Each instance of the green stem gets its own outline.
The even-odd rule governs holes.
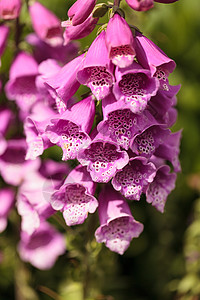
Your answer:
[[[121,0],[114,0],[114,6],[115,6],[119,7]]]

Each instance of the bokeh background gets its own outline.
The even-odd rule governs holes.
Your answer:
[[[137,26],[142,32],[156,43],[167,55],[175,60],[178,66],[170,78],[170,84],[177,84],[181,83],[182,87],[178,95],[178,119],[173,128],[174,131],[183,129],[180,158],[182,167],[182,173],[178,175],[176,188],[168,198],[164,214],[159,213],[142,199],[139,203],[131,203],[131,208],[134,213],[135,218],[144,224],[144,231],[138,239],[134,239],[128,249],[123,256],[112,253],[105,246],[95,243],[94,232],[98,224],[96,216],[90,216],[84,225],[78,226],[67,230],[66,239],[68,250],[66,254],[60,257],[53,268],[47,271],[40,271],[30,265],[20,261],[16,250],[19,237],[18,225],[20,220],[15,210],[11,213],[7,230],[0,237],[0,248],[1,252],[0,263],[0,300],[46,300],[50,299],[61,300],[171,300],[200,300],[200,91],[200,0],[180,0],[173,4],[168,5],[156,3],[155,8],[147,12],[134,12],[129,9],[126,2],[122,0],[121,6],[125,12],[128,23]],[[74,1],[58,0],[41,0],[39,1],[58,15],[62,21],[66,19],[67,10]],[[7,78],[8,70],[13,56],[11,35],[8,47],[2,59],[1,77]],[[32,30],[28,14],[24,5],[21,18],[27,25],[23,31],[24,36]],[[82,49],[89,45],[95,36],[95,31],[90,36],[79,41]],[[60,231],[64,232],[63,227],[54,219],[50,220]],[[51,150],[43,155],[55,158],[57,154]],[[107,21],[106,17],[102,20]]]

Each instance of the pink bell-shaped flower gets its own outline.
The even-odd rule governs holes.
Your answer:
[[[21,9],[21,0],[1,0],[0,3],[0,18],[7,20],[14,19],[18,17]]]
[[[113,63],[121,68],[127,67],[132,64],[133,61],[135,56],[134,43],[133,35],[128,24],[127,23],[124,18],[123,18],[118,14],[117,13],[109,20],[108,25],[106,31],[106,43],[108,50],[109,54],[109,58],[111,59]]]
[[[98,227],[95,233],[96,240],[100,243],[105,242],[106,246],[112,251],[116,252],[122,255],[126,250],[129,246],[132,239],[139,236],[143,230],[143,224],[136,221],[133,217],[129,208],[128,204],[124,198],[109,185],[107,184],[101,192],[99,196],[99,208],[98,208],[100,223],[100,227]]]
[[[32,4],[31,4],[29,8],[32,24],[35,31],[39,38],[44,41],[54,46],[61,45],[63,40],[62,35],[62,30],[61,26],[60,21],[54,13],[53,13],[40,3],[36,1]]]

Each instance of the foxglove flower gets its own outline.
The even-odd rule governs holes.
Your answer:
[[[171,162],[175,172],[180,172],[181,170],[181,168],[179,159],[180,145],[181,133],[182,131],[180,129],[180,131],[172,133],[165,139],[165,143],[161,144],[156,150],[154,153],[154,155],[160,158],[162,158]]]
[[[61,45],[63,40],[62,35],[62,31],[60,23],[60,21],[55,14],[54,14],[44,6],[38,2],[36,0],[34,3],[29,6],[29,9],[32,23],[34,30],[40,39],[54,46]]]
[[[132,139],[130,147],[133,152],[144,157],[149,158],[151,157],[159,146],[159,145],[163,144],[170,135],[170,130],[165,128],[162,127],[164,126],[157,125],[153,125],[144,130],[142,133],[135,135],[134,139]]]
[[[164,207],[168,196],[175,187],[176,175],[175,173],[170,173],[170,167],[166,165],[162,165],[164,166],[160,166],[157,170],[156,175],[153,181],[148,187],[146,193],[146,201],[156,207],[157,210],[163,213],[164,211]]]
[[[60,189],[53,194],[50,201],[52,206],[55,210],[61,210],[66,223],[69,226],[80,224],[84,222],[88,215],[88,213],[94,213],[98,205],[98,202],[94,196],[95,185],[85,167],[79,165],[73,170],[69,173],[64,183],[60,188]]]
[[[143,230],[143,225],[135,220],[132,215],[128,205],[124,198],[121,195],[108,185],[106,185],[99,195],[99,208],[98,208],[100,223],[100,227],[96,230],[95,235],[97,242],[101,243],[104,242],[109,249],[122,255],[126,250],[129,246],[132,239],[139,236]]]
[[[133,61],[135,56],[134,44],[133,35],[128,24],[127,23],[124,18],[117,14],[116,14],[109,20],[108,25],[106,31],[106,43],[108,50],[109,54],[109,58],[111,59],[113,63],[121,68],[127,67],[132,64]]]
[[[160,66],[162,67],[157,67],[157,69],[154,75],[159,81],[160,82],[160,86],[159,88],[162,94],[164,94],[169,97],[173,97],[177,94],[180,89],[181,85],[179,85],[173,86],[169,84],[169,82],[168,78],[169,74],[167,70],[166,71],[165,67]]]
[[[133,113],[139,113],[146,108],[147,104],[151,97],[156,95],[159,87],[159,82],[157,78],[151,77],[150,71],[141,67],[138,63],[134,62],[131,66],[122,69],[117,67],[115,73],[116,78],[116,82],[113,89],[113,92],[117,100],[123,100],[129,107]]]
[[[99,133],[98,133],[95,138],[91,141],[90,145],[86,148],[81,149],[78,155],[78,160],[83,166],[87,166],[87,169],[91,176],[93,181],[98,182],[106,182],[110,181],[117,171],[117,170],[121,169],[128,163],[129,159],[128,155],[126,151],[121,151],[119,146],[114,142],[107,137],[103,136]]]
[[[34,106],[32,114],[27,117],[24,123],[24,130],[26,137],[27,148],[26,155],[26,160],[30,159],[33,160],[43,153],[44,150],[54,145],[50,142],[45,133],[46,128],[50,123],[51,118],[57,115],[54,111],[47,106],[40,102]]]
[[[63,36],[64,38],[64,44],[67,45],[70,41],[83,38],[90,34],[94,29],[99,19],[100,18],[93,18],[92,14],[88,16],[88,17],[84,22],[79,25],[74,26],[72,25],[72,21],[68,20],[61,23],[61,26],[65,28],[65,31]]]
[[[27,174],[27,172],[31,172],[38,169],[38,168],[40,164],[40,160],[38,159],[34,161],[25,161],[26,149],[26,143],[24,139],[17,139],[15,140],[8,140],[7,142],[7,146],[6,150],[0,157],[0,173],[3,178],[7,183],[12,185],[17,186],[22,183]]]
[[[0,59],[5,49],[6,43],[8,37],[9,31],[9,27],[8,27],[5,25],[0,25]],[[1,62],[0,60],[0,64],[1,66]]]
[[[79,25],[85,21],[92,11],[96,3],[96,0],[77,0],[70,8],[68,11],[68,17],[69,17],[71,21],[73,26]]]
[[[176,66],[175,62],[171,59],[156,45],[149,39],[147,37],[136,31],[135,42],[135,47],[137,58],[139,62],[143,67],[143,68],[148,69],[151,71],[152,75],[154,75],[158,67],[163,70],[165,75],[167,75],[172,72],[175,68]]]
[[[77,56],[78,52],[78,48],[79,44],[77,42],[73,42],[69,43],[66,45],[60,45],[54,46],[50,45],[39,38],[34,32],[26,36],[26,41],[35,48],[33,50],[33,55],[37,62],[40,63],[45,60],[50,59],[54,59],[63,64],[65,64],[73,59]]]
[[[150,101],[148,102],[147,109],[154,117],[160,124],[166,124],[166,127],[170,127],[175,123],[176,119],[176,113],[172,114],[175,116],[171,116],[172,109],[173,110],[177,111],[172,107],[176,104],[176,96],[175,96],[171,98],[167,96],[160,91],[158,91],[158,92],[155,96],[151,97]]]
[[[5,19],[5,20],[14,19],[18,17],[20,13],[21,7],[21,0],[1,0],[0,3],[0,18]]]
[[[51,123],[46,129],[46,135],[52,143],[59,145],[63,151],[63,160],[74,159],[76,158],[80,149],[84,146],[88,145],[90,141],[88,134],[91,130],[94,119],[95,113],[95,105],[91,95],[87,98],[86,98],[72,106],[71,109],[67,110],[56,118],[52,118]]]
[[[153,0],[126,0],[127,4],[133,9],[137,11],[145,11],[151,9],[153,6]]]
[[[20,52],[15,59],[10,69],[9,80],[5,87],[6,94],[9,100],[16,100],[19,107],[22,111],[28,112],[32,106],[37,100],[38,96],[38,92],[35,83],[36,76],[38,75],[38,64],[30,54],[24,52]]]
[[[103,112],[104,120],[98,124],[97,128],[100,133],[105,136],[109,136],[112,140],[125,149],[128,150],[130,145],[130,142],[134,136],[140,132],[145,128],[157,123],[156,121],[148,111],[145,111],[141,114],[135,114],[125,105],[124,101],[117,101],[112,94],[111,94],[102,100],[102,108]]]
[[[46,78],[45,81],[50,88],[55,94],[55,98],[58,97],[67,105],[67,101],[73,96],[78,89],[80,85],[76,77],[78,71],[81,67],[84,60],[84,54],[83,54],[74,59],[63,67],[55,74]]]
[[[30,263],[37,268],[43,270],[47,270],[51,268],[54,264],[59,255],[65,254],[66,248],[65,243],[64,236],[57,232],[50,224],[46,223],[42,223],[38,229],[31,235],[29,235],[25,232],[21,231],[21,239],[18,246],[18,251],[20,256],[23,261]]]
[[[108,56],[108,53],[105,42],[105,31],[102,31],[93,42],[88,51],[85,59],[83,67],[78,71],[77,76],[78,79],[81,84],[87,85],[98,100],[102,99],[110,93],[110,89],[113,85],[114,79],[112,72],[113,72],[113,65],[111,65],[110,60]]]
[[[135,200],[139,201],[141,196],[142,192],[145,192],[146,186],[147,188],[148,184],[152,182],[156,174],[156,168],[154,164],[150,162],[144,157],[136,157],[138,156],[131,158],[130,157],[129,164],[125,166],[122,170],[118,171],[112,181],[112,185],[116,190],[121,192],[127,199],[131,200]]]
[[[25,231],[30,235],[39,227],[41,223],[52,215],[55,211],[50,204],[50,200],[51,196],[55,190],[59,188],[62,183],[64,177],[69,171],[68,166],[48,160],[43,163],[38,171],[28,173],[24,181],[19,188],[17,196],[17,206],[18,212],[22,219],[21,229]]]
[[[0,233],[2,232],[6,229],[7,223],[7,218],[14,204],[15,197],[14,196],[14,191],[9,188],[4,188],[0,190]]]

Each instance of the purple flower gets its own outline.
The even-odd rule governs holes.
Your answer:
[[[40,160],[30,161],[25,161],[26,147],[26,143],[24,139],[17,139],[15,140],[8,140],[7,143],[7,148],[5,152],[0,156],[0,171],[1,175],[3,178],[7,183],[15,186],[20,185],[27,175],[27,172],[32,172],[38,168],[40,164]]]
[[[23,231],[27,232],[30,235],[39,227],[41,222],[54,213],[54,211],[47,201],[43,198],[43,187],[45,183],[46,185],[45,179],[35,173],[31,173],[31,175],[28,175],[26,179],[20,187],[17,197],[17,208],[18,212],[22,219],[21,227]]]
[[[29,10],[31,18],[32,23],[34,30],[40,39],[54,46],[61,45],[63,41],[62,35],[62,31],[60,23],[60,21],[56,16],[56,15],[49,10],[44,6],[38,2],[36,0],[34,3],[29,6]]]
[[[113,84],[114,78],[112,73],[113,71],[113,66],[110,61],[108,54],[107,48],[105,42],[105,31],[102,31],[93,42],[88,51],[85,59],[83,67],[78,71],[77,76],[78,79],[81,84],[87,85],[98,100],[102,99],[110,93],[110,89]]]
[[[126,0],[127,4],[133,9],[137,11],[145,11],[151,9],[153,6],[153,0]]]
[[[164,94],[160,91],[158,91],[158,93],[149,100],[147,107],[148,111],[152,114],[159,124],[166,124],[167,127],[171,127],[176,121],[176,111],[173,107],[176,103],[176,96],[175,96],[171,98]]]
[[[160,145],[164,143],[169,136],[170,134],[170,130],[165,128],[165,127],[158,125],[153,125],[146,129],[141,133],[136,135],[132,141],[130,147],[132,151],[138,155],[145,156],[143,157],[149,158],[151,157],[159,146]]]
[[[30,236],[25,232],[21,231],[21,239],[18,246],[19,256],[20,254],[21,259],[32,264],[34,266],[39,269],[44,270],[50,269],[54,264],[59,255],[63,255],[66,249],[64,237],[59,233],[50,225],[47,223],[42,223],[38,229]]]
[[[53,194],[50,201],[52,206],[55,210],[61,210],[66,223],[69,226],[80,224],[84,222],[88,215],[88,213],[94,213],[98,205],[98,202],[94,196],[95,189],[95,185],[85,167],[80,165],[73,169],[69,174],[64,183],[60,188],[60,189]]]
[[[38,63],[40,63],[45,60],[50,59],[54,59],[64,64],[65,64],[73,59],[77,56],[78,50],[78,42],[69,43],[66,45],[61,45],[53,46],[46,43],[38,37],[35,33],[32,33],[26,36],[26,40],[28,43],[34,47],[33,54],[34,58],[36,59]]]
[[[156,45],[150,40],[146,37],[140,33],[136,31],[135,41],[135,45],[136,55],[139,62],[145,69],[149,69],[153,75],[156,71],[159,66],[161,71],[162,70],[163,70],[165,75],[166,76],[174,70],[176,66],[175,62],[171,59]]]
[[[84,54],[83,54],[74,59],[63,67],[55,74],[46,78],[45,82],[47,83],[55,94],[55,96],[59,97],[66,105],[68,103],[67,102],[75,93],[78,89],[80,85],[76,77],[77,73],[81,67],[84,60]]]
[[[135,56],[134,44],[133,35],[127,23],[124,18],[117,14],[116,14],[109,20],[108,25],[106,31],[106,43],[108,50],[109,54],[109,58],[111,59],[113,63],[121,68],[127,67],[132,64],[133,61]]]
[[[121,195],[108,185],[106,185],[99,195],[99,205],[98,212],[99,210],[100,227],[96,230],[95,235],[97,242],[101,243],[104,242],[109,249],[122,255],[126,250],[129,246],[132,239],[139,236],[143,230],[143,225],[135,220],[132,215],[127,203]]]
[[[0,3],[0,18],[5,19],[5,20],[14,19],[18,17],[21,9],[21,0],[1,0]]]
[[[180,131],[172,133],[165,139],[165,143],[161,144],[156,150],[154,154],[156,156],[160,158],[162,158],[171,162],[175,172],[180,172],[181,170],[181,168],[179,160],[180,144],[181,134],[182,130],[180,130]]]
[[[5,25],[0,25],[0,59],[5,49],[6,43],[8,37],[9,31],[9,27],[8,27]],[[1,61],[0,64],[1,66]]]
[[[65,28],[65,31],[63,36],[64,38],[64,43],[65,45],[69,43],[72,40],[81,39],[85,37],[91,33],[94,29],[99,19],[100,18],[93,18],[92,14],[90,14],[86,20],[82,23],[79,25],[74,26],[72,25],[72,21],[68,20],[61,23],[61,26]]]
[[[16,57],[10,69],[9,80],[5,87],[6,94],[9,100],[16,100],[17,103],[20,109],[24,111],[29,111],[32,105],[37,101],[38,93],[35,83],[36,76],[38,75],[38,64],[30,54],[24,52],[20,52]]]
[[[27,117],[24,123],[24,130],[26,137],[27,148],[26,155],[26,160],[30,159],[33,160],[37,157],[42,154],[44,150],[54,145],[50,142],[45,133],[46,127],[50,124],[50,120],[55,116],[56,116],[56,113],[46,105],[40,102],[38,102],[34,107],[32,114]]]
[[[121,192],[127,199],[131,200],[135,200],[139,201],[141,196],[142,192],[145,192],[145,190],[148,185],[148,184],[152,182],[156,174],[156,168],[153,163],[149,162],[148,161],[145,157],[134,157],[129,160],[129,164],[125,166],[122,170],[118,171],[112,181],[112,185],[116,190]]]
[[[168,196],[175,187],[176,175],[175,173],[170,173],[170,167],[166,165],[165,165],[158,168],[156,174],[153,181],[148,187],[146,193],[146,201],[156,207],[157,210],[163,213],[164,211],[164,207]]]
[[[0,190],[0,233],[2,232],[6,229],[7,223],[7,218],[9,214],[10,210],[11,210],[14,204],[15,197],[14,195],[14,191],[9,188],[4,188]]]
[[[68,11],[68,17],[69,17],[72,24],[74,26],[78,25],[84,22],[88,17],[92,11],[96,3],[96,0],[77,0],[70,8]]]
[[[78,154],[78,159],[83,166],[87,166],[87,169],[91,176],[93,181],[98,182],[108,182],[116,174],[117,170],[121,169],[128,163],[129,159],[128,155],[125,151],[121,151],[119,146],[108,138],[103,136],[99,133],[91,142],[89,146],[80,150]]]
[[[173,97],[177,94],[180,89],[181,85],[178,85],[174,86],[170,85],[168,79],[169,73],[167,69],[164,68],[167,66],[161,66],[157,67],[155,74],[154,72],[154,77],[155,77],[159,80],[160,84],[160,86],[159,88],[162,93],[169,97]]]
[[[125,105],[123,101],[117,101],[112,94],[111,94],[102,100],[102,105],[104,120],[98,124],[97,129],[102,135],[109,136],[112,140],[125,149],[128,150],[131,141],[135,134],[137,134],[143,130],[143,129],[148,127],[153,124],[157,123],[156,121],[148,111],[145,111],[141,114],[135,114]]]
[[[117,100],[123,100],[129,107],[133,113],[138,113],[142,111],[146,108],[147,104],[151,97],[156,95],[159,87],[159,82],[157,78],[151,77],[150,71],[141,67],[138,63],[134,62],[131,66],[122,69],[117,67],[115,73],[116,78],[116,82],[113,89],[113,92]]]
[[[80,149],[84,146],[88,145],[90,141],[88,134],[91,130],[94,119],[95,113],[95,104],[91,96],[75,104],[68,110],[67,110],[56,118],[52,118],[51,123],[53,124],[46,127],[46,135],[52,143],[59,145],[63,151],[63,155],[62,159],[65,160],[72,159],[76,158]]]

